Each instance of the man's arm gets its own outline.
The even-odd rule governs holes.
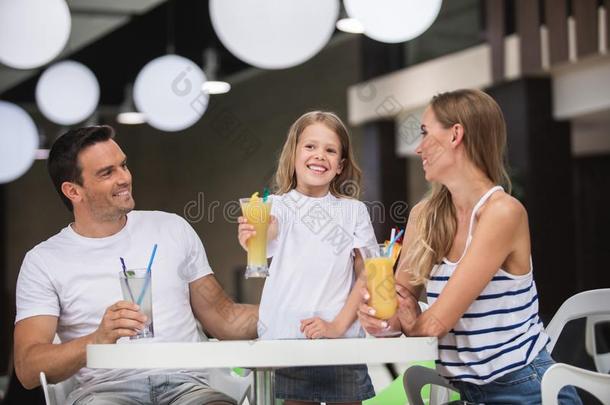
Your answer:
[[[216,338],[223,340],[254,339],[257,337],[258,305],[240,304],[235,303],[226,294],[214,276],[210,274],[194,281],[189,284],[191,304],[194,313],[206,331]]]
[[[36,316],[19,321],[15,326],[14,337],[15,373],[25,388],[32,389],[39,385],[39,371],[44,371],[49,382],[57,382],[67,379],[85,365],[86,353],[86,345],[91,342],[91,336],[87,336],[73,340],[65,344],[53,344],[58,318],[53,316]]]
[[[56,331],[58,318],[54,316],[35,316],[21,320],[15,325],[14,340],[15,371],[24,388],[31,389],[39,386],[39,372],[44,371],[49,382],[56,383],[71,377],[86,364],[86,344],[115,343],[120,337],[136,335],[136,330],[144,327],[145,317],[141,312],[137,312],[138,307],[134,304],[124,301],[119,301],[107,309],[100,325],[96,331],[88,335],[60,344],[52,344]]]

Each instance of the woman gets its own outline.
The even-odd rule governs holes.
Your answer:
[[[421,127],[422,140],[416,151],[422,160],[426,180],[432,183],[431,193],[411,210],[406,230],[405,243],[396,276],[400,305],[396,316],[387,323],[374,317],[374,310],[363,302],[359,309],[359,317],[363,326],[372,334],[382,327],[401,330],[408,336],[435,336],[439,338],[439,352],[438,371],[460,390],[463,399],[480,403],[540,403],[540,383],[543,373],[554,362],[545,348],[548,340],[538,315],[538,297],[533,279],[530,240],[527,213],[521,203],[510,195],[510,182],[503,164],[506,135],[505,123],[500,108],[490,96],[478,90],[459,90],[435,96],[425,111]],[[581,404],[573,386],[561,391],[561,403]],[[425,286],[429,309],[421,313],[416,302]]]

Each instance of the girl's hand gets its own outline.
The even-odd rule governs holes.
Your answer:
[[[391,329],[398,329],[398,322],[395,316],[388,321],[375,317],[375,310],[367,304],[370,298],[370,294],[366,288],[361,288],[361,294],[362,300],[358,308],[357,315],[362,327],[370,334],[374,336],[377,335],[381,335]]]
[[[397,283],[396,288],[399,305],[397,312],[398,317],[402,330],[406,335],[410,334],[418,318],[421,313],[421,309],[417,301],[406,288],[398,284]]]
[[[247,240],[251,237],[255,235],[256,233],[254,226],[248,223],[247,218],[241,215],[238,219],[238,240],[243,249],[247,251],[248,250],[247,245]]]
[[[238,227],[238,240],[243,249],[247,251],[247,240],[251,237],[256,235],[256,232],[254,226],[248,223],[247,218],[241,215],[238,219],[239,226]],[[269,233],[268,235],[269,239],[275,239],[277,236],[277,220],[275,216],[271,215],[269,217]]]
[[[332,338],[337,338],[343,335],[342,334],[334,322],[329,322],[325,321],[318,317],[315,317],[302,320],[301,321],[300,331],[309,339]]]

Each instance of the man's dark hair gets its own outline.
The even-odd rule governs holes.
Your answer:
[[[72,182],[81,185],[83,184],[82,173],[82,169],[78,163],[78,156],[81,151],[97,143],[106,141],[114,138],[115,132],[112,127],[105,125],[79,128],[71,130],[60,136],[53,144],[50,151],[47,163],[48,172],[55,187],[65,205],[72,213],[73,209],[71,201],[63,194],[61,187],[64,182]]]

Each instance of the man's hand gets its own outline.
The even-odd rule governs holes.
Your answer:
[[[147,317],[141,312],[139,312],[139,306],[133,303],[126,301],[119,301],[106,309],[101,322],[98,328],[93,334],[93,342],[96,344],[112,344],[122,337],[132,336],[136,335],[138,331],[144,328]]]
[[[314,317],[302,320],[301,321],[300,331],[309,339],[330,338],[337,338],[343,335],[335,322],[329,322],[325,321],[318,317]]]

